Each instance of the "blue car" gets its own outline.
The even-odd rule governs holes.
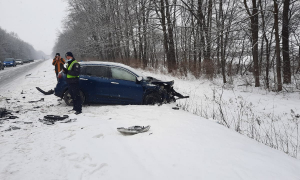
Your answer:
[[[171,102],[176,100],[175,96],[179,98],[186,98],[189,96],[184,96],[176,92],[173,88],[174,81],[170,81],[164,82],[151,77],[145,77],[134,69],[128,66],[119,63],[103,62],[81,62],[81,73],[79,77],[79,82],[81,98],[84,103],[116,104],[134,104],[138,105],[143,104],[158,104]],[[68,86],[66,82],[66,75],[61,71],[58,76],[59,80],[54,90],[54,94],[59,97],[64,99],[65,103],[68,105],[72,105],[72,100],[68,90]]]
[[[5,58],[4,62],[3,63],[4,66],[7,67],[11,66],[14,67],[16,66],[16,62],[14,58]]]

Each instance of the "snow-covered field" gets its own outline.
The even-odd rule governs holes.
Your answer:
[[[196,180],[201,179],[223,179],[238,180],[242,179],[281,180],[300,180],[300,161],[278,150],[273,149],[223,126],[217,118],[213,118],[213,109],[219,109],[211,100],[214,91],[218,98],[221,92],[218,82],[211,83],[206,80],[190,80],[174,78],[160,74],[144,73],[165,80],[175,79],[175,89],[185,95],[191,95],[190,99],[178,101],[179,106],[191,112],[171,109],[177,104],[168,104],[160,106],[110,106],[92,105],[83,107],[83,113],[77,116],[68,113],[69,108],[54,95],[46,96],[38,92],[35,87],[49,90],[54,88],[56,81],[51,59],[42,63],[30,71],[31,76],[21,76],[16,83],[6,87],[0,87],[0,107],[13,110],[19,118],[3,121],[0,125],[0,180],[16,180],[85,179],[121,179],[130,180],[141,179],[145,180],[182,179]],[[270,93],[255,92],[255,90],[240,89],[236,91],[226,89],[223,90],[224,103],[239,97],[248,103],[252,103],[251,109],[280,115],[290,109],[298,111],[299,94],[292,94],[278,95]],[[130,136],[124,136],[117,131],[117,127],[128,127],[135,125],[150,125],[151,129],[147,132]],[[46,125],[38,121],[48,114],[63,115],[68,114],[73,121],[69,123],[61,123],[57,122],[53,125]],[[41,98],[45,100],[32,103],[28,102],[40,100]],[[206,112],[207,119],[193,114],[204,116]],[[221,104],[225,107],[236,107],[229,105]]]
[[[276,149],[283,151],[291,156],[300,159],[300,102],[300,96],[299,92],[286,92],[286,90],[290,90],[294,87],[287,87],[280,93],[267,91],[263,87],[259,88],[254,88],[254,81],[252,86],[245,86],[246,81],[251,83],[252,75],[246,76],[242,77],[234,77],[234,83],[223,85],[222,78],[217,78],[212,81],[205,79],[196,80],[192,77],[188,77],[184,79],[180,79],[176,78],[174,86],[177,91],[190,96],[190,98],[181,100],[177,102],[182,109],[205,118],[213,120],[240,133]],[[161,79],[166,80],[175,79],[170,76],[160,74],[159,72],[153,73],[145,72],[146,75],[153,76],[157,76]]]

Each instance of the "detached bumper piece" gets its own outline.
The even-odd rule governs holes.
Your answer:
[[[189,96],[184,96],[181,94],[177,92],[173,89],[172,88],[172,93],[173,97],[179,97],[175,100],[180,99],[189,98]]]
[[[176,102],[176,100],[180,99],[189,98],[189,96],[184,96],[181,94],[177,92],[172,88],[174,87],[166,86],[168,87],[160,88],[159,93],[161,95],[162,99],[162,103],[165,103]]]
[[[116,129],[121,133],[127,135],[131,135],[139,133],[147,132],[150,128],[149,124],[148,126],[134,126],[126,128],[122,127]]]
[[[53,91],[52,89],[46,92],[47,91],[44,91],[38,87],[36,87],[36,89],[45,95],[50,95],[54,93],[54,89]]]
[[[68,115],[59,116],[55,115],[45,115],[43,119],[39,119],[39,121],[47,125],[53,125],[55,122],[60,121],[63,123],[71,122],[71,120],[70,120]]]

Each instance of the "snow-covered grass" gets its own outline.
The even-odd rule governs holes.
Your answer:
[[[232,84],[223,84],[222,78],[216,78],[212,81],[203,78],[199,80],[194,78],[190,75],[183,78],[176,78],[157,72],[143,72],[148,76],[154,76],[164,80],[170,80],[175,79],[174,87],[177,91],[190,96],[190,99],[179,100],[177,103],[182,109],[205,118],[215,120],[227,127],[276,149],[278,149],[294,157],[300,158],[300,137],[299,126],[300,118],[299,116],[300,96],[299,92],[288,92],[284,91],[280,93],[268,91],[262,88],[255,88],[252,84],[252,75],[234,78],[235,82]]]
[[[0,179],[11,180],[23,179],[27,180],[42,179],[126,179],[142,179],[147,180],[180,179],[228,179],[232,180],[247,179],[279,179],[299,180],[300,176],[300,161],[287,155],[280,151],[273,149],[223,126],[217,118],[213,119],[212,115],[217,113],[218,106],[211,100],[215,91],[216,98],[222,89],[218,82],[210,82],[204,79],[200,80],[179,79],[157,73],[142,72],[146,75],[150,75],[165,80],[175,79],[175,89],[182,94],[192,96],[188,99],[178,101],[179,106],[191,112],[171,109],[177,104],[168,104],[160,106],[118,106],[84,105],[82,114],[77,116],[68,113],[69,108],[54,95],[46,96],[38,92],[35,87],[40,87],[45,90],[53,89],[56,83],[55,74],[50,60],[44,62],[30,72],[31,76],[21,76],[15,84],[11,83],[9,87],[0,87],[0,107],[13,110],[18,119],[3,121],[0,128]],[[263,106],[265,112],[273,112],[277,115],[292,107],[296,113],[297,97],[289,94],[285,96],[268,93],[263,94],[255,89],[247,90],[233,90],[223,89],[223,99],[227,101],[231,98],[240,96],[248,103],[252,103],[255,110]],[[128,127],[135,125],[151,125],[151,129],[147,132],[130,136],[124,136],[117,131],[117,127]],[[49,114],[63,115],[67,113],[74,122],[68,123],[56,123],[52,125],[45,125],[38,120]],[[41,98],[45,100],[32,103],[28,102],[40,100]],[[15,131],[13,127],[21,128]]]

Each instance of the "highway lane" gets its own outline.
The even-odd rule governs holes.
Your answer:
[[[35,60],[34,62],[28,63],[22,65],[18,65],[15,67],[5,67],[4,70],[0,70],[0,92],[1,94],[1,89],[6,88],[4,87],[9,86],[10,83],[14,81],[22,81],[22,76],[25,78],[27,74],[31,71],[30,70],[41,64],[45,60]]]

